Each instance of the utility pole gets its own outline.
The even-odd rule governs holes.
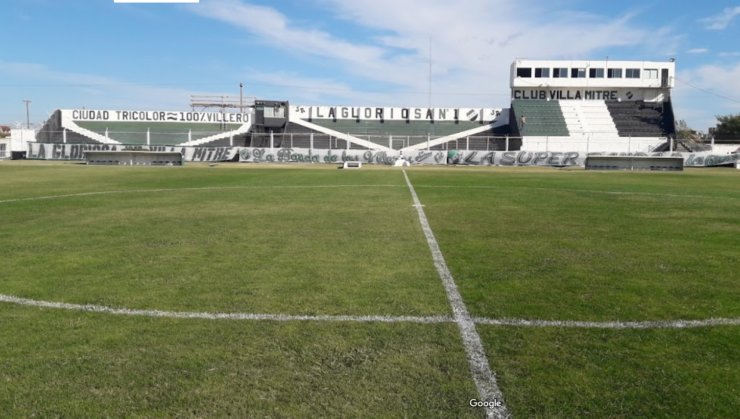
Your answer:
[[[240,113],[243,114],[243,83],[241,83],[239,84],[240,90]]]
[[[432,104],[432,92],[431,94],[432,86],[432,35],[430,35],[429,40],[429,86],[428,90],[429,90],[428,106],[431,110]]]
[[[27,116],[27,128],[30,129],[30,120],[29,105],[31,102],[31,100],[23,100],[26,106]]]

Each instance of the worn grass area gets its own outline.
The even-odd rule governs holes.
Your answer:
[[[524,418],[735,418],[740,409],[740,354],[736,349],[740,343],[740,335],[736,327],[723,327],[677,330],[586,330],[580,329],[499,327],[478,325],[492,367],[495,371],[513,417]]]
[[[483,317],[602,321],[609,320],[665,320],[740,317],[740,173],[727,169],[666,174],[660,173],[597,173],[582,171],[552,171],[547,175],[529,172],[474,172],[461,170],[444,173],[417,171],[410,174],[453,275],[472,314]]]
[[[132,418],[312,418],[319,417],[348,418],[406,417],[413,418],[481,418],[481,412],[468,406],[467,401],[476,395],[456,325],[377,324],[293,322],[289,323],[157,319],[106,315],[4,305],[0,307],[0,411],[4,418],[38,417],[83,418],[121,417]]]

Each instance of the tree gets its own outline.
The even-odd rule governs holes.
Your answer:
[[[718,123],[715,129],[715,138],[729,140],[731,139],[740,140],[740,113],[735,115],[716,116]]]

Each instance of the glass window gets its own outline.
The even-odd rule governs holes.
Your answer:
[[[554,68],[553,71],[553,78],[568,78],[568,69],[566,68]]]
[[[645,69],[644,73],[644,77],[647,79],[658,79],[658,70],[656,69]]]
[[[536,68],[535,71],[535,78],[549,78],[550,76],[550,69],[548,68]]]
[[[626,69],[626,78],[640,78],[640,69]]]
[[[530,68],[517,68],[517,77],[530,78],[532,77],[532,69]]]
[[[598,68],[592,68],[590,69],[589,70],[589,77],[592,78],[604,78],[604,69]]]
[[[609,79],[610,78],[622,78],[622,69],[608,69],[607,74]]]
[[[285,107],[281,106],[276,106],[274,107],[265,107],[264,110],[264,117],[269,118],[284,118],[285,116]]]
[[[586,69],[584,68],[574,68],[572,69],[571,70],[571,78],[585,78],[586,76]]]

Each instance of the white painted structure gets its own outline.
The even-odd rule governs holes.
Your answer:
[[[6,160],[11,158],[11,139],[8,137],[4,138],[0,138],[0,160]]]
[[[12,129],[10,139],[10,151],[15,152],[20,152],[27,151],[27,143],[35,141],[35,131],[32,129]]]
[[[617,152],[648,152],[667,140],[661,137],[631,137],[620,134],[608,106],[608,102],[664,102],[670,100],[670,89],[674,86],[675,62],[633,61],[536,60],[518,59],[511,64],[510,83],[512,101],[557,101],[570,136],[528,136],[524,130],[522,150],[541,151],[594,151]]]
[[[569,100],[573,99],[586,100],[637,100],[654,101],[663,99],[662,95],[666,89],[674,88],[675,62],[631,61],[577,61],[516,59],[511,65],[510,78],[510,86],[512,90],[512,99],[534,99]],[[536,97],[532,97],[532,92],[536,92]]]

